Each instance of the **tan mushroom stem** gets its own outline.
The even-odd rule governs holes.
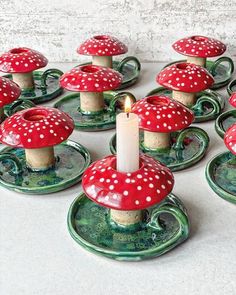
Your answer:
[[[80,95],[80,107],[82,111],[87,112],[95,112],[100,111],[104,109],[104,100],[103,93],[101,92],[81,92]]]
[[[93,56],[92,59],[92,64],[95,65],[107,67],[111,68],[113,67],[112,60],[112,56]]]
[[[190,63],[191,63],[204,67],[206,66],[206,58],[196,57],[188,56],[187,58],[187,62]]]
[[[151,149],[166,148],[170,147],[170,142],[171,144],[170,137],[170,133],[169,133],[152,132],[144,130],[144,146],[147,148]]]
[[[26,73],[13,73],[12,75],[13,81],[19,85],[21,89],[25,89],[34,88],[34,83],[33,72],[30,72]]]
[[[143,217],[143,212],[142,210],[126,211],[111,209],[110,212],[110,216],[113,221],[120,225],[121,225],[125,226],[135,224],[141,221]]]
[[[53,147],[44,147],[46,148],[27,149],[25,149],[25,151],[26,161],[29,167],[33,169],[44,170],[51,167],[55,164],[54,150]]]
[[[189,93],[178,91],[173,91],[172,94],[172,98],[175,99],[175,100],[180,102],[186,106],[189,107],[193,106],[196,102],[196,93]]]
[[[3,122],[4,118],[5,114],[4,116],[4,110],[1,106],[0,111],[0,123]]]

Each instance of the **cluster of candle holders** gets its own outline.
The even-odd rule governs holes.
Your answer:
[[[37,70],[46,66],[48,61],[40,52],[25,47],[15,48],[0,56],[0,71],[9,74],[0,78],[0,142],[8,146],[2,149],[0,155],[0,185],[8,189],[27,194],[46,194],[66,189],[82,180],[83,192],[73,201],[68,214],[68,228],[73,239],[86,249],[101,255],[118,260],[136,261],[161,255],[172,249],[187,239],[189,235],[189,219],[183,203],[172,192],[174,185],[173,171],[185,169],[195,164],[203,158],[209,145],[209,137],[204,130],[191,124],[216,119],[215,127],[230,152],[223,153],[213,158],[206,167],[206,177],[213,190],[221,197],[236,204],[236,111],[232,110],[222,114],[225,104],[223,97],[213,90],[228,84],[228,92],[231,96],[230,103],[236,108],[236,79],[229,84],[234,68],[232,60],[227,57],[221,57],[214,62],[205,59],[222,55],[227,47],[220,41],[202,36],[193,36],[179,40],[172,45],[177,52],[187,56],[187,60],[174,62],[164,67],[155,79],[161,86],[149,92],[146,97],[138,101],[130,92],[117,92],[136,83],[140,73],[141,65],[137,58],[132,56],[126,57],[121,61],[114,61],[113,56],[127,53],[127,46],[112,36],[102,35],[92,37],[81,44],[76,51],[80,54],[92,56],[92,61],[77,66],[63,74],[59,69],[49,69],[43,72]],[[75,128],[84,131],[99,131],[114,128],[117,124],[117,133],[110,139],[110,149],[113,154],[91,164],[91,158],[88,150],[78,143],[67,139]],[[61,94],[64,88],[72,93],[55,102],[54,107],[40,107],[35,105],[55,98]]]

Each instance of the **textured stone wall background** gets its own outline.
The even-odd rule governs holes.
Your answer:
[[[236,56],[236,0],[36,0],[0,0],[0,25],[1,31],[0,36],[1,52],[16,46],[29,46],[42,52],[53,62],[61,61],[66,62],[85,60],[74,52],[78,45],[87,38],[95,34],[109,33],[119,38],[129,46],[129,54],[138,56],[143,61],[169,61],[175,59],[179,56],[172,50],[171,45],[176,39],[192,34],[200,34],[217,38],[228,44],[229,55]]]

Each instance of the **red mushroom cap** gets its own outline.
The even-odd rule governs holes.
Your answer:
[[[139,125],[141,129],[147,130],[153,132],[161,132],[165,133],[174,131],[181,130],[187,127],[193,122],[194,118],[194,113],[182,104],[164,95],[160,96],[153,95],[140,100],[133,104],[132,107],[131,112],[136,113],[139,117]]]
[[[202,58],[213,57],[221,55],[225,52],[226,48],[226,45],[221,42],[221,41],[203,36],[191,36],[179,40],[172,45],[175,51],[179,53],[187,56],[200,57]]]
[[[62,142],[67,139],[72,132],[74,127],[74,122],[67,114],[60,111],[58,109],[46,107],[34,107],[32,108],[17,112],[10,117],[5,120],[0,126],[0,141],[5,144],[10,146],[17,147],[22,147],[27,149],[40,148],[52,146],[56,145]]]
[[[60,85],[64,88],[71,91],[84,92],[102,92],[118,88],[122,82],[122,75],[118,72],[110,68],[92,65],[87,65],[81,66],[76,67],[62,75],[60,79]]]
[[[234,93],[232,93],[231,98],[230,96],[229,103],[234,107],[236,107],[236,92]]]
[[[0,71],[8,73],[22,73],[31,72],[38,69],[46,66],[48,62],[47,58],[46,58],[39,52],[35,50],[29,48],[23,47],[18,47],[20,48],[15,48],[5,53],[0,56]]]
[[[232,154],[236,155],[236,124],[233,124],[226,132],[224,137],[224,141],[226,146],[232,153]]]
[[[140,155],[140,164],[141,168],[135,172],[131,173],[124,173],[116,171],[116,156],[112,155],[104,158],[95,162],[85,171],[82,182],[83,189],[88,197],[95,202],[105,207],[120,210],[139,210],[147,208],[156,204],[163,200],[171,191],[173,187],[174,181],[173,175],[169,169],[161,164],[161,163],[146,155]]]
[[[128,50],[127,46],[121,42],[116,38],[108,35],[98,35],[100,36],[95,36],[87,40],[83,43],[81,44],[77,50],[78,53],[83,55],[104,56],[110,56],[123,54],[127,52]]]
[[[186,92],[186,93],[199,92],[209,88],[214,82],[213,77],[208,73],[206,69],[200,66],[190,63],[177,63],[172,65],[165,68],[157,75],[156,80],[159,84],[169,89],[177,91]]]
[[[21,94],[21,90],[19,86],[14,82],[9,79],[2,77],[0,77],[0,108],[1,108],[6,105],[11,103],[17,99],[20,95]]]

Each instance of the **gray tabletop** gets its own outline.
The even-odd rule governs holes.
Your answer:
[[[196,124],[208,132],[211,142],[207,155],[202,161],[193,167],[183,171],[174,173],[175,179],[174,193],[183,201],[187,208],[191,222],[191,236],[185,243],[159,258],[141,262],[118,262],[97,256],[86,251],[73,241],[68,232],[66,219],[69,206],[81,190],[81,186],[77,185],[64,191],[48,195],[28,196],[16,193],[0,188],[0,253],[1,257],[0,268],[0,294],[5,295],[68,295],[145,294],[159,294],[163,295],[178,294],[184,295],[203,294],[236,294],[236,282],[235,278],[236,268],[236,207],[220,198],[209,187],[204,174],[205,167],[208,161],[218,153],[226,150],[222,140],[216,133],[214,129],[214,122]],[[109,154],[109,141],[115,130],[111,130],[102,132],[84,132],[74,131],[70,138],[81,143],[90,150],[93,161]],[[129,89],[139,99],[145,96],[147,92],[156,87],[155,77],[164,64],[149,63],[143,65],[142,75],[138,84]],[[74,64],[51,64],[51,66],[66,70],[71,68]],[[220,92],[227,98],[227,92],[224,88]]]

